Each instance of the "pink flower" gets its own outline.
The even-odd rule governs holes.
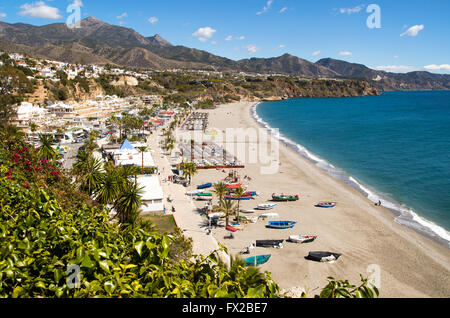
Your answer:
[[[46,159],[43,159],[42,158],[41,163],[47,163],[50,162]]]
[[[24,187],[29,189],[30,188],[32,187],[26,182],[24,182]]]
[[[57,175],[61,174],[57,171],[51,171],[51,173],[49,174],[53,175]]]

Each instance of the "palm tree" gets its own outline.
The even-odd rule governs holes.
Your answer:
[[[189,184],[191,184],[192,177],[197,173],[197,169],[195,164],[191,162],[189,163],[183,163],[182,165],[183,175],[188,177],[189,179]]]
[[[139,188],[136,182],[129,182],[126,188],[114,203],[114,207],[119,217],[120,224],[126,224],[124,223],[134,224],[139,214],[142,203],[142,197],[143,187]]]
[[[95,194],[96,194],[96,201],[100,203],[105,205],[114,203],[114,202],[118,197],[121,192],[121,182],[120,178],[115,170],[108,168],[102,176],[101,185],[97,190]]]
[[[190,141],[191,149],[191,161],[194,161],[194,148],[195,142],[192,138]]]
[[[51,160],[55,159],[57,157],[58,153],[52,146],[55,144],[55,140],[53,136],[44,134],[41,134],[39,137],[41,146],[40,146],[38,154],[42,159]]]
[[[217,196],[218,196],[219,200],[219,202],[223,201],[224,198],[228,191],[228,188],[226,184],[222,182],[214,184],[214,191]]]
[[[240,200],[244,195],[247,192],[241,187],[240,187],[236,189],[234,193],[237,198],[238,198],[237,209],[236,217],[239,218],[240,204]]]
[[[72,171],[75,176],[80,187],[80,190],[85,192],[90,195],[94,194],[98,190],[102,184],[103,175],[102,160],[93,157],[88,155],[84,161],[77,162],[74,166]]]
[[[219,211],[224,213],[226,218],[226,227],[230,226],[229,225],[229,217],[234,213],[235,207],[235,203],[233,203],[233,201],[229,199],[226,199],[219,202]]]
[[[142,156],[142,172],[140,173],[144,174],[144,153],[147,152],[148,148],[145,146],[140,146],[142,147],[138,147],[139,154],[140,152]]]
[[[173,142],[170,142],[167,146],[167,148],[169,156],[174,148],[174,146]]]
[[[32,122],[31,122],[29,126],[30,128],[31,133],[32,131],[32,142],[34,145],[35,133],[37,130],[39,126],[36,123]]]

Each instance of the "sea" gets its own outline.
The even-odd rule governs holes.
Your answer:
[[[384,92],[379,96],[340,98],[302,98],[271,102],[262,102],[252,108],[252,114],[256,120],[284,143],[334,177],[357,189],[373,202],[380,202],[395,214],[395,222],[408,227],[450,248],[450,91],[399,91],[395,92]]]

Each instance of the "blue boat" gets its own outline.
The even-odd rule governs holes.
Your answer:
[[[208,183],[206,184],[200,185],[196,188],[199,189],[204,189],[212,187],[212,183]]]
[[[240,197],[240,198],[233,195],[228,195],[224,197],[226,198],[224,199],[231,200],[248,200],[255,199],[251,196],[244,196]]]
[[[298,222],[290,221],[270,221],[268,225],[266,226],[267,228],[280,229],[286,229],[293,228],[297,223]]]
[[[247,266],[256,266],[261,265],[265,263],[270,259],[271,255],[270,254],[268,255],[262,255],[254,256],[247,258],[244,259],[244,263],[245,262]]]

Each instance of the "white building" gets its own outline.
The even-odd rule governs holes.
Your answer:
[[[148,213],[159,212],[164,211],[164,197],[162,187],[160,183],[158,175],[147,175],[145,176],[138,176],[137,181],[138,187],[143,187],[143,191],[142,198],[143,205],[141,206],[142,214]]]

